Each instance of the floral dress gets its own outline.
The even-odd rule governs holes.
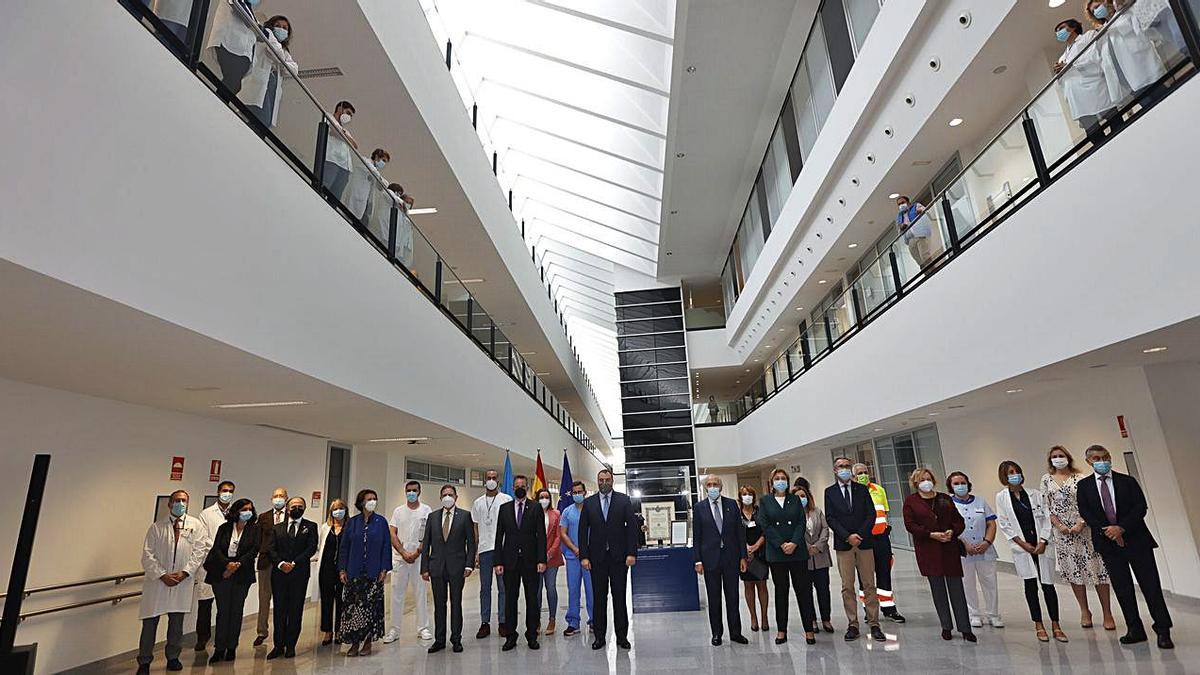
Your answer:
[[[364,641],[382,639],[384,632],[384,585],[377,578],[360,576],[348,580],[342,591],[342,614],[338,641],[342,644],[357,644]],[[363,550],[365,558],[369,549],[368,538],[372,519],[368,518],[363,528]]]
[[[1100,556],[1094,550],[1090,529],[1085,526],[1082,531],[1065,535],[1056,528],[1052,530],[1056,571],[1069,583],[1076,585],[1110,584],[1108,572]],[[1081,474],[1074,474],[1061,484],[1049,474],[1042,476],[1041,486],[1050,514],[1058,519],[1063,526],[1072,527],[1081,521],[1077,500],[1078,482]]]

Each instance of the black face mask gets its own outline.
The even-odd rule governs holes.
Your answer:
[[[289,516],[294,520],[298,520],[302,518],[304,514],[305,509],[301,507],[295,507],[289,510]]]
[[[524,499],[527,494],[526,488],[522,487],[518,487],[514,489],[514,494],[517,499]]]

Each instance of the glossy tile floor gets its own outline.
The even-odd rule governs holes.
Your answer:
[[[252,649],[253,620],[249,618],[237,661],[208,668],[206,660],[191,649],[192,639],[185,638],[185,673],[455,673],[661,673],[687,671],[776,673],[813,672],[858,672],[984,673],[1017,672],[1173,673],[1200,672],[1200,614],[1196,603],[1171,602],[1176,650],[1162,651],[1148,643],[1127,649],[1116,641],[1125,630],[1117,608],[1118,631],[1100,629],[1098,602],[1090,596],[1098,628],[1080,629],[1078,608],[1068,586],[1058,586],[1063,626],[1071,641],[1067,644],[1037,642],[1029,621],[1020,583],[1012,574],[1000,573],[1001,612],[1008,627],[977,629],[979,643],[943,642],[924,578],[918,577],[911,554],[897,553],[897,597],[908,624],[883,623],[890,641],[876,644],[865,639],[846,644],[839,634],[821,634],[816,646],[805,646],[794,604],[788,644],[773,645],[774,633],[749,633],[746,607],[740,606],[751,644],[711,647],[706,612],[634,615],[632,622],[632,651],[617,650],[611,638],[604,652],[592,652],[588,637],[542,636],[540,651],[530,651],[522,640],[513,652],[501,653],[498,636],[476,641],[473,634],[478,627],[478,585],[474,580],[467,585],[463,653],[442,652],[431,656],[416,637],[410,609],[404,618],[405,635],[397,643],[376,646],[376,651],[367,658],[346,658],[332,648],[318,648],[314,606],[306,612],[304,633],[296,659],[263,660],[267,648]],[[132,653],[76,670],[88,673],[129,673],[136,667]],[[834,625],[844,631],[845,622],[834,587]],[[166,672],[160,645],[151,672]],[[565,598],[565,575],[560,575],[560,601]]]

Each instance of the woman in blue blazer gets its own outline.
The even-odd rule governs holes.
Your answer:
[[[340,578],[344,586],[342,607],[341,630],[338,639],[341,644],[351,644],[347,656],[366,656],[370,654],[373,641],[382,638],[384,630],[384,581],[388,572],[392,571],[391,538],[388,520],[376,512],[378,501],[377,493],[366,488],[358,493],[354,504],[359,511],[344,527],[339,546],[338,566]]]
[[[808,569],[808,549],[806,541],[806,508],[809,497],[805,491],[799,495],[790,493],[790,477],[784,469],[777,469],[772,473],[771,493],[762,497],[756,518],[765,539],[766,558],[775,587],[776,620],[778,631],[775,642],[782,645],[787,639],[789,578],[794,589],[799,606],[807,644],[815,644],[815,611],[811,576]]]

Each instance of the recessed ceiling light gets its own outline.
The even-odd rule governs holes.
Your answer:
[[[535,372],[536,377],[537,376],[545,376],[550,375],[550,372]]]
[[[803,311],[804,308],[802,307],[797,307],[796,306],[795,311]]]
[[[850,243],[848,246],[848,248],[853,249],[858,247],[858,244],[856,243]]]
[[[672,215],[678,214],[678,210],[671,210],[670,209],[669,214]]]
[[[957,117],[949,120],[949,127],[957,127],[963,124],[963,119]]]
[[[756,358],[752,360],[756,363],[760,362],[760,359]]]
[[[818,284],[826,284],[827,282],[827,280],[823,279],[819,280],[818,279]]]
[[[782,328],[778,329],[778,332],[785,332],[786,330],[785,328]]]
[[[880,432],[884,430],[881,428],[874,428],[875,433],[876,432]]]
[[[1019,388],[1015,388],[1017,389],[1012,389],[1006,390],[1006,394],[1014,394],[1023,392],[1023,389]]]
[[[1168,348],[1164,346],[1159,346],[1155,347],[1148,348],[1143,350],[1143,353],[1148,354],[1162,352],[1167,351]]]
[[[301,406],[310,404],[306,401],[275,401],[273,402],[241,403],[218,404],[211,407],[222,409],[237,409],[250,408],[273,407]]]
[[[1065,2],[1065,0],[1049,0],[1049,8],[1056,8],[1062,6]]]
[[[891,193],[888,198],[893,200],[898,198],[901,195],[898,193]]]
[[[941,413],[937,412],[933,412],[929,413],[929,416],[937,416]]]
[[[998,75],[1002,74],[1007,71],[1008,68],[1007,65],[1000,65],[993,69],[993,74]],[[1066,0],[1056,0],[1060,6]],[[1051,6],[1055,6],[1052,1]]]
[[[414,442],[429,441],[431,437],[397,437],[395,438],[388,438],[370,439],[366,442],[372,443],[395,442]]]
[[[686,69],[686,70],[689,74],[694,73],[696,72],[697,68],[693,65],[689,65]]]
[[[408,216],[421,215],[430,215],[438,213],[438,209],[430,207],[431,208],[421,208],[411,209],[407,211]]]
[[[535,355],[538,353],[534,351],[529,351],[527,352],[519,352],[520,355],[525,356],[530,356]]]
[[[681,159],[685,157],[687,153],[681,152],[676,152],[676,157]]]

